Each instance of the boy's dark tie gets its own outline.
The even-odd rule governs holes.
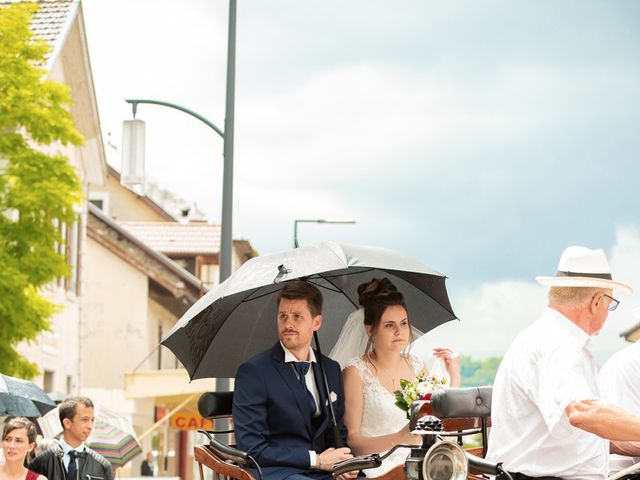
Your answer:
[[[77,470],[76,459],[77,453],[74,449],[69,452],[70,459],[67,471],[67,479],[70,480],[76,480],[77,476]]]

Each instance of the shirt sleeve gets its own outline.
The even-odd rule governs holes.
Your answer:
[[[581,351],[565,348],[543,353],[538,358],[539,365],[536,390],[531,394],[537,396],[537,403],[548,429],[552,433],[560,421],[566,417],[565,410],[570,403],[577,400],[597,397],[597,393],[590,384],[588,378],[588,366]]]
[[[640,414],[640,348],[633,344],[628,350],[624,350],[616,354],[605,363],[601,369],[599,375],[599,382],[601,395],[604,400],[637,414]]]

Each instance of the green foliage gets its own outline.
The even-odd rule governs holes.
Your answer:
[[[48,318],[60,308],[41,295],[39,288],[69,273],[64,256],[58,253],[56,246],[63,241],[56,224],[73,221],[76,215],[73,208],[81,199],[81,185],[74,170],[63,155],[51,152],[60,146],[80,145],[84,140],[77,130],[68,108],[72,102],[69,87],[46,79],[47,72],[42,67],[50,47],[43,41],[35,39],[29,26],[38,6],[30,3],[15,3],[0,9],[0,266],[0,371],[6,374],[29,378],[37,375],[37,367],[19,355],[15,349],[16,343],[35,339],[38,333],[49,328]]]
[[[461,380],[462,386],[473,386],[492,385],[499,365],[503,357],[492,357],[482,360],[475,360],[468,356],[461,356]]]

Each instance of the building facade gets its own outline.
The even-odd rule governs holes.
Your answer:
[[[52,331],[42,333],[35,342],[19,344],[18,351],[40,368],[41,374],[33,380],[60,399],[70,395],[85,395],[131,421],[145,451],[155,451],[159,476],[194,478],[193,443],[198,440],[189,425],[197,422],[172,421],[172,414],[181,418],[197,415],[196,401],[200,393],[216,388],[214,379],[191,382],[175,357],[158,343],[180,317],[208,288],[217,284],[218,243],[219,226],[200,223],[197,232],[207,231],[212,244],[202,252],[185,252],[172,257],[137,235],[124,225],[128,222],[168,226],[183,225],[149,197],[138,195],[120,185],[118,172],[107,165],[89,59],[81,0],[41,1],[32,27],[37,36],[46,40],[53,47],[46,64],[48,78],[70,85],[73,101],[72,114],[78,128],[87,141],[82,147],[57,148],[75,168],[83,186],[84,196],[75,222],[59,226],[64,239],[59,248],[70,264],[71,275],[46,286],[45,293],[63,308],[51,319]],[[248,240],[234,241],[234,269],[255,254]],[[138,476],[142,459],[140,455],[118,471],[120,477]]]

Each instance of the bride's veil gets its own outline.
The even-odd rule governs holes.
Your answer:
[[[353,358],[364,354],[368,339],[364,325],[364,309],[360,308],[349,315],[335,345],[329,354],[329,356],[340,364],[341,368],[344,368],[347,362]],[[411,327],[414,341],[424,334],[415,327]]]
[[[364,326],[364,309],[360,308],[349,315],[335,345],[329,354],[329,356],[340,364],[341,368],[344,368],[347,362],[351,359],[364,353],[368,339]]]

